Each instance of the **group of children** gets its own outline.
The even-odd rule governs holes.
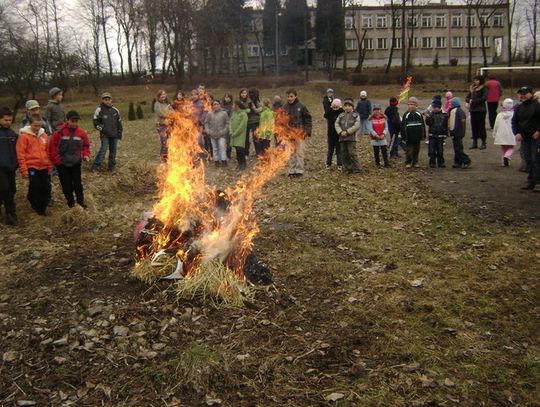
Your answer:
[[[51,174],[57,174],[68,206],[73,207],[77,204],[86,209],[81,172],[81,162],[90,160],[90,143],[87,133],[79,126],[80,114],[72,109],[64,115],[63,94],[60,88],[52,88],[49,93],[49,102],[46,109],[46,117],[41,116],[39,103],[35,100],[26,101],[26,113],[18,133],[12,129],[14,114],[8,107],[0,108],[0,206],[4,207],[4,223],[15,226],[18,222],[14,197],[16,192],[16,170],[28,181],[28,189],[27,198],[32,208],[38,215],[45,216],[48,208],[52,203]],[[108,134],[107,115],[102,115],[96,110],[97,118],[93,117],[96,128],[101,131],[102,138],[118,137],[118,134]],[[102,99],[104,103],[111,99],[110,94],[106,94],[107,98]],[[97,154],[95,165],[99,158],[101,154]]]
[[[329,88],[323,99],[324,116],[328,124],[328,150],[326,164],[327,168],[331,169],[334,152],[336,156],[338,170],[343,168],[349,172],[361,172],[354,146],[357,136],[368,135],[372,146],[376,165],[381,167],[381,155],[383,167],[391,167],[389,157],[398,157],[400,147],[405,153],[405,168],[417,168],[421,143],[425,141],[428,145],[429,168],[445,168],[444,147],[447,137],[451,137],[454,151],[454,159],[453,168],[470,168],[471,158],[464,152],[463,141],[466,129],[466,114],[461,105],[461,100],[450,92],[446,93],[444,102],[441,96],[434,96],[429,106],[422,113],[418,108],[418,98],[410,97],[407,101],[407,110],[401,117],[398,110],[398,99],[393,97],[389,99],[389,103],[384,112],[379,104],[372,104],[367,97],[367,91],[362,91],[355,109],[353,99],[340,100],[334,97],[334,90]],[[501,146],[501,165],[508,166],[516,143],[511,124],[514,106],[512,99],[505,99],[502,104],[502,111],[498,114],[493,131],[494,143]]]

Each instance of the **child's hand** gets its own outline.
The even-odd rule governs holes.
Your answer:
[[[522,135],[519,133],[515,135],[515,137],[516,141],[521,142],[522,140]]]
[[[84,158],[83,156],[83,160],[86,162],[89,162],[90,161],[90,157],[86,156]]]

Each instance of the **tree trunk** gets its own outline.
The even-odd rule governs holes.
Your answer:
[[[395,13],[396,11],[394,5],[394,0],[391,0],[390,3],[391,11],[392,31],[392,35],[388,60],[385,70],[385,74],[388,75],[392,64],[394,48],[395,40],[396,40]]]
[[[100,16],[101,27],[103,34],[103,39],[106,52],[108,61],[109,69],[109,73],[110,77],[113,77],[113,66],[112,61],[111,52],[108,41],[106,24],[107,20],[105,17],[105,9],[104,0],[99,0]]]
[[[401,55],[401,68],[402,76],[405,77],[406,73],[406,51],[408,44],[404,43],[407,41],[406,32],[406,0],[402,0],[401,21],[401,26],[402,24],[401,31],[402,44]]]
[[[467,40],[468,56],[468,60],[467,81],[470,83],[472,80],[472,56],[471,37],[472,33],[471,24],[471,6],[470,1],[472,0],[468,0],[467,17]]]

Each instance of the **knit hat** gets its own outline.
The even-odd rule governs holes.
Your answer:
[[[111,93],[107,92],[106,92],[101,95],[101,99],[109,98],[112,99],[112,97]]]
[[[373,110],[381,110],[382,108],[380,104],[373,104],[372,109]]]
[[[363,89],[360,93],[360,97],[362,98],[367,97],[367,92],[364,90]]]
[[[399,103],[397,98],[393,97],[392,96],[389,100],[389,104],[393,106],[397,105]]]
[[[461,101],[459,97],[453,97],[451,100],[451,104],[452,108],[456,107],[460,107],[461,105]]]
[[[408,100],[407,104],[411,104],[418,105],[418,99],[415,97],[410,97]]]
[[[450,91],[446,92],[446,95],[445,95],[447,99],[449,99],[453,98],[453,93]]]
[[[57,87],[53,87],[49,92],[49,98],[52,99],[60,93],[63,91],[61,89]]]
[[[339,99],[337,98],[332,101],[331,106],[332,108],[336,107],[337,108],[341,108],[342,106],[342,101]]]
[[[28,100],[25,104],[26,109],[29,110],[30,110],[41,107],[40,106],[39,103],[35,100]]]
[[[435,108],[441,108],[442,106],[442,104],[440,100],[436,99],[434,99],[431,104],[432,107]]]
[[[506,110],[513,110],[513,100],[509,98],[506,98],[502,103],[503,109]]]
[[[533,91],[532,87],[528,86],[522,86],[517,92],[518,94],[522,94],[533,93]]]
[[[334,93],[334,90],[332,88],[328,88],[326,91],[326,93]]]
[[[347,105],[354,106],[354,102],[353,99],[349,98],[347,98],[343,101],[343,105]]]
[[[436,95],[432,97],[432,101],[441,101],[442,99],[441,95]]]
[[[67,120],[74,119],[80,119],[80,116],[78,112],[73,110],[70,110],[66,115]]]

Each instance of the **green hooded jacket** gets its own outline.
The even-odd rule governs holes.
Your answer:
[[[231,138],[231,142],[230,143],[231,147],[245,147],[245,143],[247,130],[248,117],[247,113],[248,109],[239,109],[237,110],[233,110],[233,112],[229,122],[229,130]]]
[[[271,140],[274,134],[274,113],[272,109],[266,106],[264,106],[260,114],[259,132],[258,136],[260,139],[264,139]]]

